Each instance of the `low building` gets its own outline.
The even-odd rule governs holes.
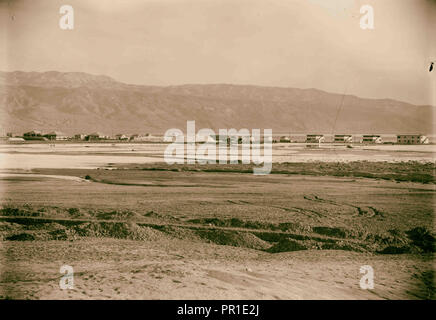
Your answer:
[[[146,133],[148,134],[142,135],[138,135],[131,138],[131,141],[140,142],[164,142],[164,140],[162,136],[156,136]]]
[[[53,131],[43,135],[49,140],[68,140],[68,136],[59,131]]]
[[[128,140],[129,138],[129,137],[123,134],[116,134],[115,137],[115,139],[120,140]]]
[[[352,143],[353,141],[353,136],[348,134],[339,134],[334,136],[334,143]]]
[[[8,136],[7,141],[14,142],[22,142],[26,140],[20,137],[9,137]]]
[[[367,144],[380,144],[382,143],[382,139],[380,135],[363,135],[362,143]]]
[[[129,138],[130,141],[134,141],[135,139],[139,137],[139,134],[132,134]]]
[[[98,132],[93,132],[95,133],[92,133],[86,136],[86,140],[91,141],[93,141],[102,140],[106,138],[104,135]]]
[[[306,143],[322,143],[326,140],[325,139],[324,135],[320,134],[310,134],[306,136]]]
[[[133,135],[135,136],[131,136],[130,141],[140,142],[144,142],[148,141],[148,136],[142,135]]]
[[[74,137],[75,140],[85,140],[86,136],[85,134],[75,134]]]
[[[423,135],[418,134],[416,135],[397,135],[397,143],[400,144],[427,144],[430,142],[429,141],[428,137]]]

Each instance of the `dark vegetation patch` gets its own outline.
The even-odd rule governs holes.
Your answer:
[[[399,247],[395,246],[390,246],[386,247],[382,250],[378,251],[378,253],[383,254],[401,254],[410,253],[410,247],[406,246]]]
[[[435,238],[430,232],[430,231],[423,227],[416,227],[406,232],[409,238],[412,242],[412,244],[418,247],[425,252],[436,252],[436,243]]]
[[[12,235],[8,237],[6,237],[6,240],[13,241],[31,241],[35,240],[35,238],[32,234],[26,233],[22,233],[18,234]]]
[[[322,176],[349,177],[354,177],[389,180],[401,182],[435,183],[436,172],[434,163],[423,163],[416,161],[411,161],[394,163],[384,162],[355,161],[346,163],[342,162],[326,162],[317,161],[308,163],[273,163],[271,174],[291,174]],[[217,164],[208,164],[204,165],[196,164],[191,165],[183,164],[178,164],[170,165],[162,163],[140,165],[140,170],[159,171],[170,171],[187,172],[191,171],[198,172],[216,172],[239,173],[253,173],[253,165],[240,163],[236,164],[227,164],[223,165]],[[132,166],[132,168],[138,168],[138,165]]]
[[[12,227],[5,232],[1,232],[0,235],[4,235],[5,240],[60,240],[73,240],[82,237],[112,238],[138,240],[160,240],[164,235],[160,232],[149,227],[142,227],[135,223],[127,222],[109,222],[89,221],[67,220],[60,220],[21,218],[4,218]],[[27,230],[32,230],[32,234],[21,232]]]
[[[4,204],[0,210],[0,214],[4,216],[31,216],[35,217],[37,216],[41,216],[43,210],[34,210],[30,205],[26,204],[20,206],[16,206],[9,204]]]
[[[67,240],[69,239],[69,235],[66,230],[62,229],[57,229],[59,230],[56,230],[49,232],[49,234],[53,240]]]
[[[435,272],[434,270],[431,270],[423,272],[421,274],[417,276],[418,279],[422,281],[426,290],[425,296],[422,298],[429,300],[434,300],[436,297],[436,285],[435,287],[436,281],[435,276]]]
[[[148,227],[143,227],[139,226],[135,223],[125,222],[84,222],[74,227],[74,231],[80,236],[85,237],[96,237],[98,238],[105,237],[122,239],[141,240],[157,240],[163,237],[160,232]]]
[[[63,209],[64,217],[53,219],[42,216],[47,210],[35,210],[26,205],[21,208],[6,206],[2,210],[4,216],[0,218],[0,239],[16,241],[51,240],[72,240],[82,237],[112,238],[148,241],[173,238],[207,242],[266,251],[272,253],[307,249],[364,251],[382,254],[429,253],[435,252],[436,241],[433,233],[424,227],[416,227],[407,231],[397,229],[393,229],[373,234],[366,229],[350,229],[342,227],[326,226],[307,226],[292,222],[274,223],[263,221],[250,221],[237,218],[221,219],[215,217],[209,218],[194,219],[183,221],[151,211],[142,214],[126,210],[121,211],[117,210],[99,211],[90,213],[78,208],[69,208]],[[88,219],[91,214],[97,219]],[[142,220],[145,216],[151,220]],[[60,210],[58,207],[49,210]],[[80,218],[86,214],[88,218]]]
[[[267,223],[258,221],[244,221],[240,219],[236,218],[227,219],[211,218],[203,218],[199,219],[195,219],[187,220],[188,223],[198,224],[205,225],[211,225],[219,227],[233,227],[240,228],[257,229],[261,229],[278,230],[278,226],[271,223]]]
[[[191,219],[186,221],[186,222],[195,224],[217,226],[218,227],[228,227],[249,229],[260,230],[267,230],[289,232],[299,231],[304,229],[301,225],[291,222],[278,223],[278,224],[261,221],[246,220],[242,220],[238,218],[222,219],[213,217],[215,218],[209,218]]]
[[[305,246],[294,240],[288,239],[281,239],[281,240],[265,251],[272,253],[288,252],[292,251],[307,250],[306,246]]]
[[[334,241],[336,242],[328,243],[322,243],[320,249],[323,250],[343,250],[348,251],[363,252],[367,251],[367,247],[366,246],[362,244],[358,244],[344,241]]]
[[[326,227],[320,226],[322,227],[314,227],[312,228],[314,232],[320,234],[330,236],[332,237],[345,238],[347,237],[347,233],[343,228],[331,227]]]

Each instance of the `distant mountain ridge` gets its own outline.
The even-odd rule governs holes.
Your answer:
[[[366,99],[353,96],[330,93],[315,89],[302,89],[223,84],[166,86],[150,86],[125,84],[103,75],[93,75],[81,72],[25,72],[0,72],[0,124],[3,131],[18,133],[35,129],[46,131],[60,130],[68,134],[85,133],[100,131],[107,134],[126,133],[163,133],[170,128],[179,128],[185,132],[187,120],[196,120],[197,130],[204,127],[213,129],[224,128],[273,129],[273,132],[308,133],[376,133],[385,134],[418,133],[430,134],[434,125],[433,106],[418,106],[389,99]]]

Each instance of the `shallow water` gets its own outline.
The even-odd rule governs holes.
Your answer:
[[[70,168],[93,169],[100,167],[107,167],[115,163],[120,164],[164,162],[164,149],[169,145],[165,144],[94,143],[83,144],[75,143],[62,143],[53,145],[45,144],[0,144],[0,169],[16,169],[29,170],[35,168]],[[385,161],[390,162],[407,161],[434,162],[436,145],[354,145],[352,149],[342,145],[326,144],[309,149],[306,144],[292,143],[273,144],[273,162],[310,162],[314,161],[337,162],[362,161]],[[263,151],[263,145],[260,150]]]

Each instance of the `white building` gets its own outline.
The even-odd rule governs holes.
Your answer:
[[[322,143],[326,140],[325,139],[324,135],[320,134],[310,134],[306,136],[306,142],[309,143]]]
[[[397,143],[400,144],[427,144],[430,142],[429,141],[428,137],[423,135],[418,134],[416,135],[397,135]]]
[[[116,134],[115,137],[117,140],[129,140],[129,137],[124,134]]]
[[[75,140],[85,140],[86,136],[85,134],[82,134],[78,133],[80,134],[75,134],[74,137]]]
[[[67,140],[68,138],[68,136],[63,133],[59,131],[53,131],[43,135],[49,140]]]
[[[337,143],[351,143],[353,142],[353,138],[352,135],[342,134],[340,135],[335,135],[334,138],[334,142]]]
[[[380,135],[363,135],[363,138],[362,143],[367,144],[378,144],[382,143],[382,139]]]

